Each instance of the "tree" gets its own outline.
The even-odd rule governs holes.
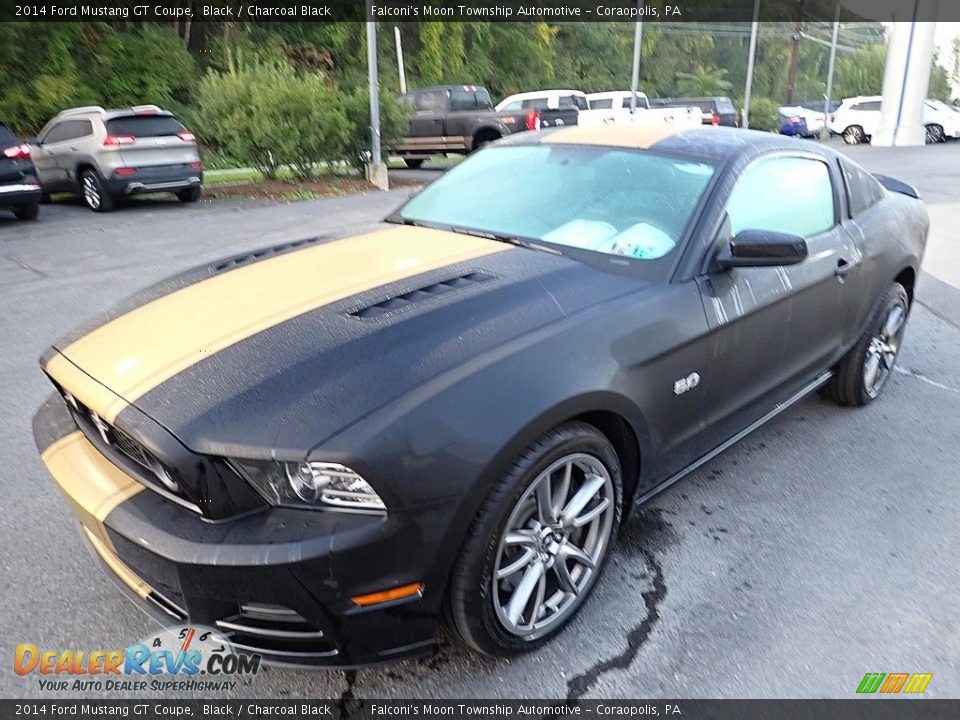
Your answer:
[[[881,94],[886,56],[886,47],[882,45],[873,45],[862,48],[852,55],[847,55],[837,58],[834,83],[834,95],[838,98],[843,98],[864,95],[876,95]]]
[[[951,42],[951,66],[949,75],[949,79],[954,89],[960,86],[960,36],[955,36]]]
[[[724,78],[729,73],[726,69],[703,66],[699,66],[691,72],[680,72],[676,73],[677,87],[677,94],[683,96],[709,96],[724,95],[733,89],[733,84]]]

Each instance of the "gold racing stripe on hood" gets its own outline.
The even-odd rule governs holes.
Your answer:
[[[313,246],[224,272],[148,303],[110,321],[62,349],[47,362],[46,369],[53,379],[111,424],[126,406],[167,380],[200,361],[259,332],[313,310],[408,277],[512,248],[492,240],[405,225]]]

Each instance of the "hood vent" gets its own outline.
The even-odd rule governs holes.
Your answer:
[[[324,237],[314,237],[280,244],[260,249],[255,251],[234,256],[213,265],[211,269],[213,273],[220,273],[270,257],[282,254],[330,238]]]
[[[374,319],[391,312],[397,311],[423,301],[477,284],[495,279],[493,275],[482,272],[469,272],[453,278],[429,284],[382,300],[375,303],[350,312],[351,316],[363,319]]]

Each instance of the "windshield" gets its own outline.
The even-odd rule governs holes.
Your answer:
[[[547,243],[560,248],[579,249],[648,263],[672,256],[715,168],[710,165],[653,153],[627,149],[546,143],[534,145],[494,147],[483,150],[453,169],[415,196],[398,212],[401,219],[408,222],[463,229]]]

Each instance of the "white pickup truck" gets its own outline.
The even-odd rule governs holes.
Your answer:
[[[543,114],[542,127],[570,125],[593,126],[627,124],[654,124],[667,123],[692,128],[702,125],[700,108],[695,107],[675,107],[650,109],[647,95],[637,92],[636,112],[631,112],[631,91],[612,91],[588,95],[578,90],[543,90],[516,94],[505,98],[495,108],[500,112],[531,110],[537,110]]]
[[[581,112],[580,125],[619,124],[648,124],[665,123],[688,128],[696,128],[702,125],[701,110],[696,106],[680,107],[650,108],[647,95],[642,92],[636,93],[636,102],[632,103],[633,92],[627,90],[612,91],[588,94],[587,99],[590,109],[586,118]],[[635,104],[635,111],[630,107]]]

